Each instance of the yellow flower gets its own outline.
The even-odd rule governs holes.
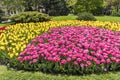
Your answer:
[[[18,53],[15,53],[15,56],[18,56]]]
[[[0,46],[1,51],[2,50],[5,50],[5,47],[4,46]]]
[[[13,58],[14,54],[10,54],[9,56],[11,57],[9,58]]]

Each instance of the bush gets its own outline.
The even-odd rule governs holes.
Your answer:
[[[117,11],[113,12],[112,11],[112,16],[115,16],[120,17],[120,12],[115,12]]]
[[[90,20],[95,21],[96,19],[91,13],[83,12],[84,13],[79,13],[77,19],[78,20],[82,20],[89,21]]]
[[[17,23],[25,23],[34,22],[38,22],[49,21],[50,20],[50,16],[46,14],[38,12],[23,12],[19,14],[16,14],[10,17],[11,20]]]

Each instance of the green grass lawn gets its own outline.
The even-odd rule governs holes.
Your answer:
[[[116,22],[120,22],[120,17],[108,16],[96,16],[96,19],[100,21],[107,21]]]
[[[14,23],[12,22],[8,22],[10,23],[0,23],[0,27],[5,26],[12,24]]]
[[[12,69],[10,70],[6,70],[8,69],[4,66],[0,66],[0,80],[120,80],[120,75],[119,77],[120,73],[120,72],[111,72],[104,74],[98,74],[100,75],[94,74],[84,76],[76,75],[66,75],[56,74],[58,75],[54,74],[55,75],[51,74],[47,74],[40,72],[28,72],[20,71],[16,71]]]
[[[74,20],[78,17],[74,15],[69,15],[67,16],[56,16],[52,17],[52,20],[54,21],[58,20],[56,21],[63,20]]]
[[[107,21],[116,22],[120,22],[120,17],[108,16],[95,16],[98,21]],[[74,20],[78,17],[74,15],[69,15],[67,16],[58,16],[52,17],[53,22],[55,20]]]
[[[107,21],[116,22],[120,22],[120,17],[106,16],[95,16],[97,20],[102,21]],[[56,16],[52,17],[53,22],[54,21],[67,20],[74,20],[78,17],[74,15],[69,15],[67,16]],[[0,23],[0,27],[12,24],[14,23]]]
[[[5,26],[7,24],[0,23],[0,27]]]

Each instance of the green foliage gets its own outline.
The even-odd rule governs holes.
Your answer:
[[[8,56],[5,51],[0,51],[0,64],[7,64],[8,62]]]
[[[96,9],[92,10],[91,11],[92,14],[96,16],[104,15],[103,14],[103,12],[102,12],[104,8],[105,7],[100,6],[102,7],[97,7]]]
[[[114,11],[113,13],[112,11],[112,16],[115,16],[120,17],[120,12],[118,12]]]
[[[4,13],[1,9],[0,12],[0,23],[2,21],[2,17],[4,14]]]
[[[35,12],[22,12],[24,13],[16,14],[10,17],[10,19],[14,22],[19,23],[23,23],[34,22],[38,22],[49,21],[50,19],[49,15],[43,13]]]
[[[93,10],[95,12],[92,14],[97,14],[98,12],[98,10],[101,11],[102,13],[101,9],[99,10],[100,7],[101,8],[103,5],[103,0],[78,0],[76,4],[75,5],[74,9],[76,14],[78,14],[80,12],[88,12],[92,13]]]
[[[77,19],[78,20],[82,20],[89,21],[90,20],[95,21],[96,19],[91,13],[83,12],[84,13],[79,13]]]
[[[31,64],[28,62],[21,63],[18,61],[14,59],[10,59],[9,61],[9,65],[6,66],[11,67],[12,67],[12,68],[20,70],[33,71],[41,71],[45,73],[56,73],[54,74],[58,73],[71,74],[76,74],[74,75],[78,74],[82,75],[86,74],[97,73],[102,73],[110,71],[118,71],[120,70],[119,67],[120,69],[119,63],[117,64],[118,63],[113,63],[109,65],[107,63],[107,65],[105,64],[97,65],[93,63],[91,64],[94,64],[88,67],[86,67],[84,66],[83,68],[78,65],[79,66],[74,66],[74,63],[73,62],[65,64],[66,65],[61,65],[60,63],[52,62],[46,60],[46,61],[42,59],[38,60],[38,62],[36,63]],[[103,70],[106,69],[107,69],[107,71]]]
[[[70,13],[74,13],[74,7],[77,1],[78,0],[66,0],[66,5],[70,12]]]
[[[25,9],[25,11],[38,11],[39,9],[38,8],[39,6],[42,2],[43,1],[45,0],[22,0],[25,2],[21,5],[23,5]]]
[[[70,12],[69,11],[67,7],[66,2],[65,0],[42,0],[42,3],[45,8],[44,8],[46,13],[52,16],[65,15],[66,15]]]

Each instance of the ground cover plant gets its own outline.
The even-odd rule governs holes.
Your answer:
[[[120,31],[120,24],[118,23],[112,22],[108,22],[92,21],[81,21],[73,20],[70,20],[66,21],[53,21],[38,23],[22,23],[24,24],[20,23],[15,25],[11,25],[7,27],[5,31],[0,35],[0,54],[4,56],[3,60],[4,59],[7,59],[4,61],[8,60],[8,63],[7,64],[12,67],[17,68],[23,68],[24,65],[24,68],[28,70],[33,69],[39,70],[35,68],[36,64],[35,65],[30,67],[29,65],[32,65],[27,62],[26,64],[22,63],[21,64],[18,60],[18,56],[20,56],[20,53],[24,51],[27,45],[32,42],[33,39],[36,39],[34,38],[43,34],[49,30],[49,29],[54,28],[60,27],[63,26],[86,26],[93,27],[106,28],[110,30],[116,31]],[[64,69],[63,72],[65,72]],[[43,64],[39,65],[40,66]],[[109,70],[108,67],[107,69]],[[115,70],[117,69],[116,67]]]

